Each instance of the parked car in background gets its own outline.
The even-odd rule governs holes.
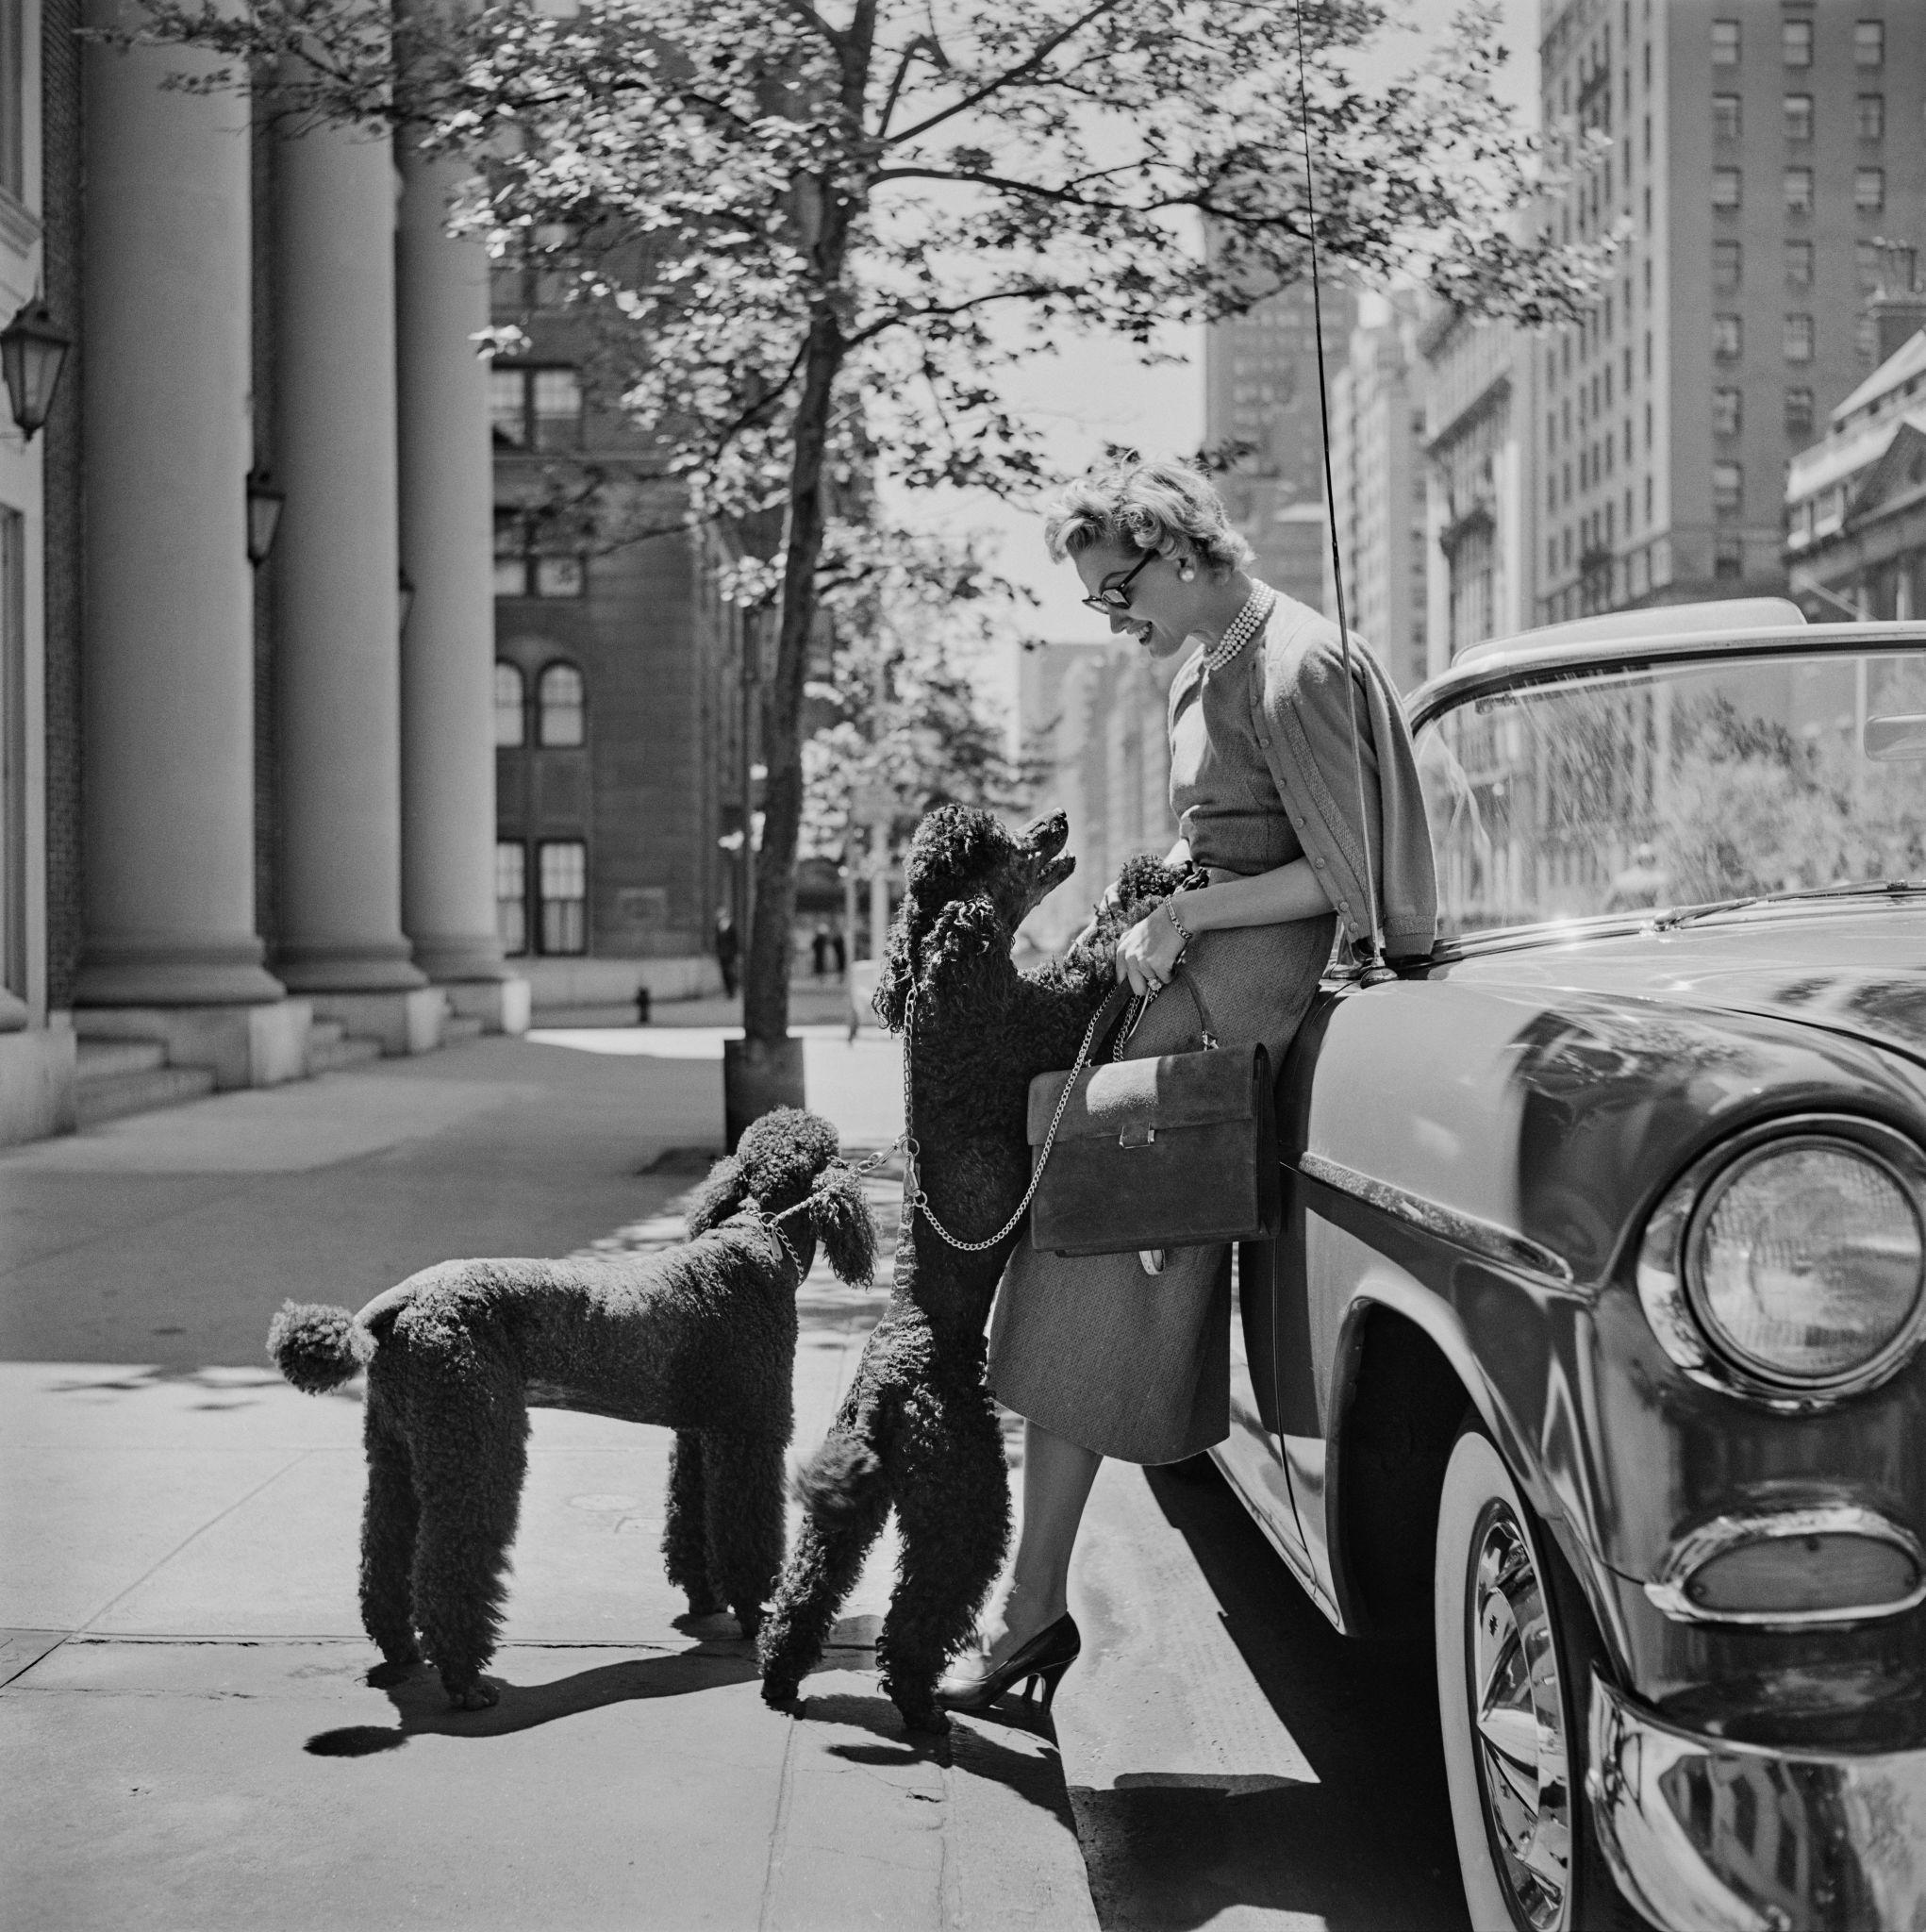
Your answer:
[[[1794,606],[1766,603],[1628,613],[1478,646],[1409,701],[1438,852],[1443,937],[1427,964],[1396,976],[1333,974],[1278,1076],[1286,1215],[1281,1237],[1239,1255],[1233,1436],[1214,1456],[1306,1591],[1341,1630],[1433,1635],[1452,1802],[1473,1924],[1544,1932],[1644,1918],[1669,1929],[1917,1926],[1926,1915],[1926,625],[1804,625]]]

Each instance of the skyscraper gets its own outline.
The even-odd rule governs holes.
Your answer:
[[[1205,337],[1206,441],[1214,447],[1235,441],[1251,447],[1220,483],[1231,517],[1256,552],[1255,572],[1265,582],[1314,608],[1322,608],[1328,544],[1312,295],[1309,284],[1299,284],[1257,305],[1244,315],[1211,325]],[[1326,366],[1333,375],[1343,365],[1357,304],[1348,290],[1327,284],[1322,292]]]
[[[1860,308],[1879,272],[1881,239],[1926,242],[1926,7],[1899,0],[1540,0],[1543,125],[1570,179],[1546,208],[1562,237],[1594,239],[1626,222],[1630,243],[1584,324],[1538,337],[1539,403],[1533,434],[1539,537],[1534,560],[1538,623],[1623,605],[1783,590],[1782,504],[1785,465],[1872,368]]]

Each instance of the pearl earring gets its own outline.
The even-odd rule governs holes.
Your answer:
[[[1187,560],[1179,566],[1179,579],[1187,583],[1194,579],[1195,569],[1193,564]]]

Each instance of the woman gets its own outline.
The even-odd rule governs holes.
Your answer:
[[[1157,659],[1194,646],[1170,690],[1171,804],[1181,832],[1170,858],[1208,868],[1209,888],[1179,892],[1123,936],[1117,976],[1154,1001],[1122,1052],[1134,1059],[1199,1048],[1197,1008],[1181,989],[1161,999],[1182,962],[1224,1041],[1263,1041],[1276,1068],[1309,1006],[1340,924],[1353,942],[1372,938],[1367,873],[1377,892],[1385,951],[1391,957],[1425,954],[1436,933],[1432,857],[1410,741],[1394,690],[1360,641],[1352,638],[1350,680],[1337,625],[1249,576],[1251,555],[1207,479],[1171,458],[1108,467],[1073,485],[1050,511],[1045,533],[1054,558],[1073,562],[1091,606]],[[979,1708],[1014,1683],[1041,1680],[1047,1700],[1080,1645],[1067,1605],[1068,1569],[1085,1501],[1104,1455],[1152,1466],[1188,1458],[1228,1435],[1230,1257],[1227,1245],[1171,1249],[1154,1275],[1135,1254],[1069,1257],[1021,1243],[1001,1285],[990,1338],[988,1383],[998,1398],[1025,1418],[1022,1533],[1010,1585],[972,1657],[960,1657],[939,1694],[954,1708]]]

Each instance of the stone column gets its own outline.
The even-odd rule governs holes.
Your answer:
[[[396,184],[390,141],[356,129],[290,127],[276,142],[274,244],[276,311],[277,480],[287,494],[277,540],[277,712],[281,778],[280,936],[275,966],[290,988],[317,994],[316,1011],[379,1034],[392,1052],[435,1044],[429,1002],[396,998],[426,987],[401,927],[400,650],[394,245]]]
[[[516,1031],[517,1001],[496,933],[494,903],[495,765],[492,719],[493,600],[491,570],[493,486],[487,364],[473,339],[490,321],[489,263],[481,242],[449,239],[444,226],[449,194],[461,171],[452,164],[424,162],[403,142],[399,158],[403,184],[397,253],[401,567],[414,592],[401,640],[402,920],[420,969],[447,987],[456,1008]]]
[[[86,942],[75,999],[82,1008],[233,1007],[281,1001],[283,989],[263,968],[253,889],[252,587],[245,547],[245,478],[250,463],[249,106],[229,92],[202,98],[159,88],[164,75],[211,65],[196,53],[85,48],[84,467],[86,526],[83,689]],[[111,8],[89,8],[90,24],[107,25]]]

